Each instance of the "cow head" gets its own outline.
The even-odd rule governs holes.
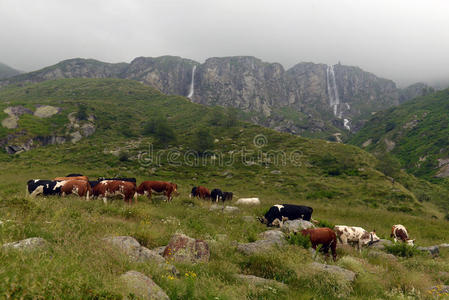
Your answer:
[[[373,230],[373,231],[369,233],[369,240],[368,244],[369,246],[375,243],[380,241],[380,239],[376,234],[375,230]]]
[[[258,220],[263,224],[267,224],[268,226],[268,221],[264,216],[262,217],[257,217]]]
[[[406,244],[410,246],[414,246],[414,240],[408,239],[407,241],[406,239]]]
[[[275,218],[271,224],[271,226],[278,227],[282,228],[283,224],[283,222],[277,218],[276,219]]]

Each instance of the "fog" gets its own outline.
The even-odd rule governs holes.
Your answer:
[[[354,65],[380,76],[392,79],[402,86],[418,81],[433,82],[449,82],[449,0],[308,0],[272,0],[191,0],[187,1],[101,0],[96,1],[72,0],[0,0],[0,61],[23,71],[31,71],[74,57],[92,58],[109,62],[128,62],[138,56],[176,55],[202,62],[209,57],[222,56],[251,55],[269,62],[279,62],[287,68],[299,62],[307,61],[319,63]]]

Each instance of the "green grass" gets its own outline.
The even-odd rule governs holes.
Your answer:
[[[58,134],[67,123],[66,116],[78,110],[79,103],[86,104],[88,114],[95,114],[96,133],[76,144],[69,143],[41,147],[12,156],[0,151],[0,221],[0,244],[37,236],[45,238],[49,243],[49,250],[36,253],[19,253],[0,251],[0,294],[16,298],[67,298],[100,299],[119,298],[124,289],[117,281],[118,276],[129,270],[137,270],[148,275],[174,299],[311,299],[333,299],[339,296],[352,299],[396,299],[402,296],[423,296],[427,288],[434,284],[449,282],[449,278],[437,274],[449,271],[448,254],[443,250],[440,257],[435,259],[421,255],[395,261],[387,261],[355,251],[340,249],[337,264],[353,270],[359,274],[354,284],[348,284],[338,277],[314,272],[306,266],[313,259],[307,250],[297,244],[275,249],[267,255],[246,256],[236,251],[235,242],[253,242],[266,227],[254,220],[273,204],[284,203],[308,205],[314,208],[314,218],[320,220],[323,227],[338,224],[361,226],[368,230],[375,229],[380,237],[388,237],[393,224],[404,224],[418,245],[426,246],[447,242],[448,231],[445,216],[445,189],[396,170],[399,180],[393,183],[377,169],[378,159],[358,147],[292,136],[242,122],[229,126],[215,122],[214,113],[226,113],[223,108],[198,106],[181,97],[163,95],[152,89],[133,81],[115,80],[74,79],[53,81],[22,87],[10,87],[0,91],[0,106],[23,105],[33,110],[38,103],[63,107],[62,113],[46,120],[20,118],[20,129],[29,137],[42,133]],[[141,196],[138,204],[127,206],[119,199],[106,206],[99,200],[86,201],[73,197],[62,198],[52,197],[24,198],[25,183],[32,178],[49,179],[69,173],[82,173],[92,178],[118,175],[137,178],[138,182],[145,180],[164,180],[178,183],[180,195],[171,203],[164,203],[159,196],[152,202]],[[179,231],[193,237],[210,241],[211,262],[198,264],[175,264],[183,276],[175,278],[151,264],[129,262],[124,256],[103,244],[101,238],[113,235],[131,235],[148,248],[166,245],[173,234]],[[235,197],[259,197],[263,204],[259,207],[246,207],[233,215],[209,210],[209,203],[187,198],[191,186],[200,185],[234,192]],[[234,156],[233,164],[220,164],[210,157],[193,165],[178,158],[190,153],[195,129],[208,128],[214,139],[213,151],[223,154],[223,161],[228,162]],[[172,145],[155,144],[156,136],[144,136],[143,125],[154,117],[163,116],[178,138]],[[289,288],[284,290],[275,287],[250,286],[234,278],[235,273],[256,275],[284,282]],[[255,164],[243,164],[241,153],[255,160]],[[145,159],[150,143],[153,147],[153,161]],[[128,160],[122,160],[112,153],[126,153]],[[279,154],[285,154],[288,160],[279,159]],[[264,138],[254,145],[254,138]],[[160,161],[154,160],[156,154],[160,154]],[[193,272],[197,277],[184,276]],[[226,238],[218,239],[224,233]]]

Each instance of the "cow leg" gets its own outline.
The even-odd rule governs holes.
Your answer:
[[[331,243],[331,250],[333,258],[334,263],[336,260],[337,255],[336,252],[336,247],[337,241],[335,240],[334,239]]]
[[[107,197],[104,196],[103,199],[104,204],[107,204]]]
[[[87,190],[86,195],[86,200],[89,201],[90,200],[89,197],[89,190]]]
[[[38,186],[30,195],[31,198],[35,198],[38,195],[43,194],[43,186]]]

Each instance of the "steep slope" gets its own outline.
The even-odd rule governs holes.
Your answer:
[[[359,68],[337,64],[332,66],[312,63],[300,63],[287,70],[277,63],[268,63],[252,56],[220,57],[209,58],[202,64],[195,61],[173,56],[164,56],[155,58],[138,57],[130,63],[110,64],[92,60],[74,59],[65,61],[42,70],[0,81],[0,87],[10,84],[28,82],[40,82],[45,80],[63,78],[115,78],[132,79],[154,87],[166,94],[173,94],[187,96],[194,102],[214,106],[220,106],[237,108],[245,112],[244,118],[258,124],[294,134],[337,140],[351,131],[357,131],[372,113],[395,105],[417,95],[421,88],[413,87],[401,93],[393,81],[380,78]]]
[[[449,113],[449,90],[444,90],[414,100],[382,112],[376,113],[356,135],[350,139],[350,143],[360,146],[369,151],[376,153],[389,153],[398,159],[403,167],[413,174],[429,179],[436,177],[444,178],[449,177],[449,141],[448,137],[449,131],[447,117]]]
[[[15,69],[10,67],[7,65],[0,62],[0,80],[3,79],[15,76],[21,73],[21,72]]]

